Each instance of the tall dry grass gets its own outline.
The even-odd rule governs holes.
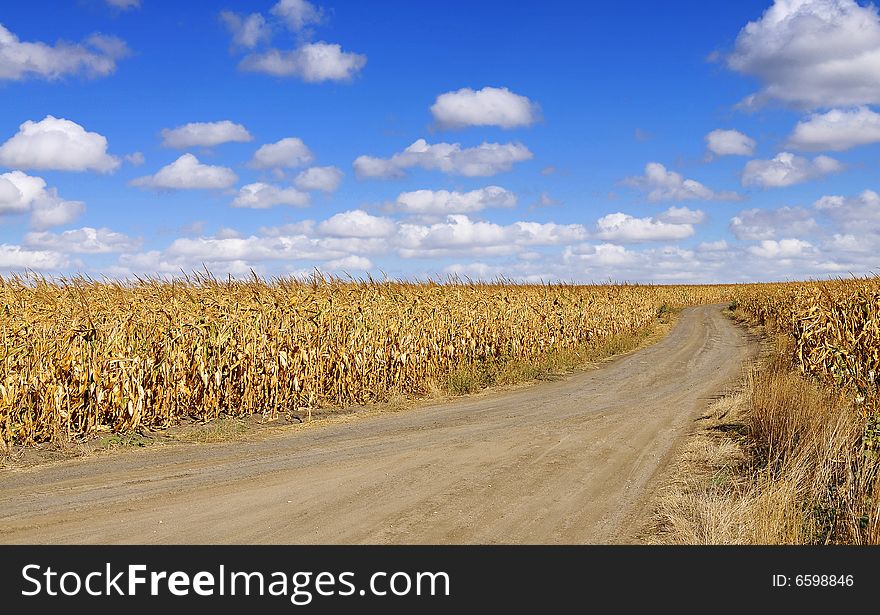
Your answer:
[[[764,369],[754,370],[751,375],[748,419],[746,423],[755,448],[754,454],[759,465],[756,481],[755,541],[760,542],[806,544],[880,544],[880,485],[877,478],[880,466],[876,452],[865,447],[865,422],[857,404],[844,391],[802,378],[791,361],[791,343],[787,341]]]
[[[742,390],[713,404],[704,418],[702,428],[691,438],[657,506],[655,524],[645,539],[652,542],[687,544],[880,544],[880,460],[874,451],[865,446],[865,423],[860,407],[844,389],[831,387],[802,375],[792,360],[793,341],[781,335],[772,354],[746,372]]]

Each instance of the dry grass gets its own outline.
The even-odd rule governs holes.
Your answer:
[[[668,544],[880,544],[880,489],[877,454],[865,448],[863,415],[843,390],[826,387],[799,374],[790,359],[793,342],[781,336],[770,356],[750,369],[743,381],[743,391],[720,400],[710,408],[699,431],[691,437],[657,503],[654,523],[643,540]]]

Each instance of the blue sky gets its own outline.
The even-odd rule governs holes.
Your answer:
[[[853,0],[779,0],[775,2],[679,2],[587,3],[275,1],[172,2],[168,0],[33,0],[0,8],[0,274],[31,270],[51,275],[82,273],[93,277],[170,276],[207,267],[217,275],[303,275],[316,268],[327,273],[417,278],[462,275],[523,280],[699,282],[802,279],[875,272],[880,264],[880,196],[875,193],[880,139],[880,23],[876,7]]]

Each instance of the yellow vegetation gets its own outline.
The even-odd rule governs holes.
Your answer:
[[[144,427],[165,427],[186,415],[201,420],[258,413],[272,416],[306,407],[333,406],[381,401],[397,395],[421,395],[461,370],[535,360],[548,352],[587,347],[621,333],[642,331],[668,307],[726,300],[730,286],[597,286],[349,281],[328,278],[218,281],[206,275],[178,281],[138,280],[127,284],[83,279],[0,278],[0,439],[21,444],[66,440],[103,431],[123,432]]]

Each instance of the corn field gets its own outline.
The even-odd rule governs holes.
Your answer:
[[[803,372],[851,393],[866,418],[875,417],[880,411],[880,401],[877,394],[880,381],[880,278],[818,282],[751,285],[737,288],[736,299],[738,306],[758,323],[792,338],[795,344],[796,362]]]
[[[793,539],[813,543],[880,544],[880,403],[878,399],[878,370],[880,366],[880,278],[803,283],[772,284],[737,288],[735,302],[748,317],[772,331],[782,334],[784,353],[775,359],[797,367],[814,382],[788,379],[772,369],[755,380],[765,385],[756,387],[749,420],[751,441],[766,452],[766,467],[762,470],[764,494],[789,493],[787,501],[777,501],[774,508],[787,510],[791,519],[799,520],[790,532],[770,535],[784,543]]]
[[[223,415],[242,416],[257,413],[271,417],[307,408],[369,403],[400,394],[418,397],[460,367],[533,359],[551,351],[586,347],[616,334],[643,330],[656,321],[660,307],[722,301],[730,294],[728,286],[596,286],[348,281],[327,278],[217,281],[208,275],[172,281],[97,282],[87,279],[0,278],[0,435],[5,442],[22,444],[70,440],[99,432],[168,427],[185,416],[204,421]]]
[[[331,278],[218,281],[208,275],[168,281],[141,278],[132,282],[98,282],[87,279],[0,278],[0,439],[15,444],[68,440],[100,432],[169,427],[184,416],[205,421],[224,415],[260,414],[271,417],[310,408],[381,402],[395,395],[420,396],[461,367],[501,364],[511,360],[535,360],[552,351],[584,348],[616,334],[640,332],[655,323],[660,308],[733,301],[756,322],[795,339],[798,363],[805,372],[852,391],[867,419],[878,416],[878,375],[880,371],[880,281],[873,279],[802,283],[683,286],[601,285],[520,285],[511,283],[346,281]]]

